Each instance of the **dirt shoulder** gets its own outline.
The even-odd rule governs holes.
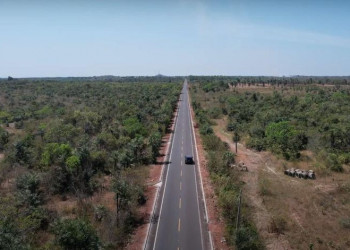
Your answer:
[[[314,160],[311,152],[302,152],[303,159],[296,162],[288,162],[275,156],[268,152],[256,152],[239,143],[236,161],[245,163],[248,167],[248,172],[242,172],[241,179],[245,184],[243,190],[243,198],[248,199],[248,203],[253,212],[252,218],[260,235],[264,241],[267,249],[308,249],[312,246],[316,249],[350,249],[350,232],[342,222],[350,219],[350,194],[343,190],[350,186],[348,170],[341,174],[333,173],[328,176],[317,176],[317,180],[306,180],[283,175],[284,168],[292,168],[308,169],[313,166]],[[232,141],[232,134],[225,132],[226,120],[216,120],[217,124],[214,128],[215,133],[220,139],[228,144],[234,153],[236,147]]]

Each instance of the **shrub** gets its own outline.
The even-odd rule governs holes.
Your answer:
[[[63,219],[65,220],[60,220],[55,223],[53,227],[53,232],[56,237],[56,242],[64,249],[69,249],[84,250],[82,249],[91,250],[95,250],[99,249],[100,242],[96,232],[90,223],[84,220],[80,219]]]
[[[78,156],[74,155],[72,156],[71,156],[67,158],[66,163],[68,170],[72,172],[76,170],[79,167],[80,163],[80,158]]]
[[[234,154],[232,152],[228,151],[224,153],[222,158],[223,158],[224,165],[227,167],[228,167],[235,162]]]
[[[342,218],[340,221],[340,223],[343,228],[350,229],[350,217],[346,217],[348,218]]]
[[[328,154],[325,160],[325,163],[328,165],[326,166],[332,170],[332,171],[341,172],[343,171],[343,168],[341,164],[338,159],[337,155],[333,153],[329,153],[331,154]]]
[[[9,136],[8,132],[1,127],[0,128],[0,150],[3,150],[5,146],[8,142],[9,140]]]
[[[209,124],[207,123],[203,124],[200,126],[200,133],[203,135],[208,135],[213,134],[213,130]]]
[[[247,142],[247,145],[248,147],[256,149],[258,151],[262,151],[266,149],[266,140],[264,138],[250,137]]]
[[[0,218],[0,249],[5,249],[24,250],[31,249],[25,244],[23,236],[20,231],[20,229],[16,227],[14,221],[9,218]]]
[[[238,250],[254,250],[263,249],[263,248],[259,239],[257,231],[252,226],[248,225],[248,226],[241,227],[237,232],[235,242]]]
[[[277,217],[273,217],[270,222],[269,231],[270,233],[283,234],[284,232],[287,228],[287,221],[281,216],[275,216]]]
[[[275,123],[271,123],[267,126],[266,131],[266,135],[268,147],[274,152],[283,155],[287,159],[293,158],[292,159],[300,157],[299,149],[301,145],[300,139],[298,134],[294,127],[287,121],[283,121]]]
[[[42,199],[41,194],[39,190],[40,180],[37,174],[27,173],[17,178],[16,185],[18,191],[17,193],[17,197],[20,203],[20,204],[24,205],[27,204],[27,205],[36,207],[42,203]]]
[[[71,156],[72,148],[67,144],[50,143],[45,146],[42,156],[41,163],[46,166],[49,166],[53,164],[60,164],[65,163],[66,159],[70,156]]]

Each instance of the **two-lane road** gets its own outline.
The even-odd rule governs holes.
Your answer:
[[[208,237],[207,224],[204,217],[204,210],[203,195],[200,187],[197,164],[190,165],[186,165],[184,161],[184,155],[190,155],[194,157],[195,162],[197,162],[189,105],[187,85],[187,80],[185,80],[182,92],[180,98],[178,114],[175,125],[173,139],[170,154],[169,163],[166,168],[160,197],[155,209],[156,212],[158,206],[159,215],[158,220],[151,230],[146,248],[160,250],[185,249],[195,250],[208,249]]]

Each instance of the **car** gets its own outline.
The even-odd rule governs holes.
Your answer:
[[[185,157],[185,164],[193,164],[194,163],[193,156],[187,155]]]

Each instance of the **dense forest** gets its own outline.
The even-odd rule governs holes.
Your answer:
[[[303,152],[312,152],[312,154],[304,154],[314,158],[309,165],[320,175],[325,176],[345,171],[348,167],[350,162],[350,98],[349,77],[295,77],[291,78],[261,77],[197,77],[191,76],[191,87],[192,105],[195,111],[197,121],[207,154],[208,166],[227,228],[228,243],[235,244],[238,249],[262,249],[262,244],[251,217],[251,206],[247,200],[243,201],[243,209],[240,230],[236,231],[238,199],[240,190],[243,186],[239,172],[233,170],[230,166],[235,160],[235,156],[226,144],[219,139],[214,132],[213,127],[217,121],[222,120],[226,122],[225,132],[234,134],[231,138],[232,142],[240,142],[257,152],[262,151],[269,151],[277,157],[293,164],[306,159],[302,158]],[[346,207],[348,196],[344,191],[348,188],[339,188],[339,193],[336,197],[341,194],[342,205]],[[277,185],[271,177],[268,185]],[[340,187],[348,187],[348,182],[344,184],[336,184]],[[289,219],[283,219],[283,229]],[[280,197],[276,194],[271,200],[276,200]],[[262,190],[262,196],[268,191]]]
[[[174,112],[181,89],[180,78],[148,77],[69,79],[60,78],[46,79],[5,79],[0,81],[0,194],[0,249],[113,249],[122,247],[127,241],[129,234],[140,221],[137,208],[145,203],[147,199],[144,194],[144,181],[147,174],[146,165],[155,162],[162,140],[162,136],[166,133]]]

